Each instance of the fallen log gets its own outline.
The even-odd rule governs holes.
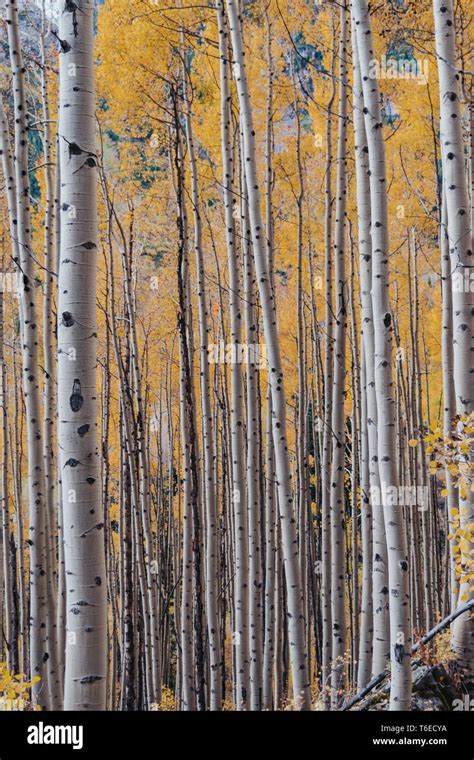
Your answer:
[[[474,598],[451,613],[414,644],[411,650],[411,654],[416,653],[420,647],[427,643],[448,626],[458,617],[462,614],[468,611],[474,607]],[[350,709],[354,705],[360,701],[366,696],[390,674],[390,671],[387,669],[376,676],[359,692],[341,707],[341,711],[345,711]]]

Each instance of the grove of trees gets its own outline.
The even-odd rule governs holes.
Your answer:
[[[239,711],[383,709],[454,709],[453,701],[419,696],[420,668],[460,697],[474,690],[474,40],[472,3],[461,0],[221,0],[3,0],[0,21],[0,506],[0,707],[12,709]]]

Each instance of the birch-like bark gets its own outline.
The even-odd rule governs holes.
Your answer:
[[[179,241],[178,272],[178,286],[180,310],[178,316],[178,322],[181,350],[180,354],[183,370],[181,374],[185,416],[187,421],[187,436],[184,440],[188,445],[189,481],[186,487],[189,491],[190,510],[192,521],[192,552],[194,593],[195,597],[193,613],[194,631],[194,649],[196,673],[196,703],[199,710],[205,709],[203,619],[201,574],[201,519],[199,499],[199,480],[197,462],[197,439],[194,412],[195,408],[192,375],[192,325],[188,283],[184,279],[188,271],[187,254],[187,239],[186,216],[180,213],[177,220]],[[182,196],[183,186],[183,161],[178,147],[175,157],[177,197],[178,206],[184,209]],[[179,116],[175,96],[174,105],[175,128],[179,130]],[[191,683],[188,688],[191,692]]]
[[[294,704],[297,709],[310,709],[309,676],[307,666],[307,655],[305,641],[305,627],[301,580],[297,549],[292,478],[290,469],[286,428],[286,398],[276,318],[275,302],[268,270],[265,246],[265,235],[260,205],[260,192],[257,174],[255,133],[248,85],[240,17],[236,0],[227,0],[227,9],[232,43],[234,74],[238,94],[243,137],[243,153],[254,258],[264,325],[264,335],[268,358],[268,369],[271,380],[273,416],[273,432],[278,486],[282,541],[287,589],[288,621]]]
[[[330,486],[332,443],[331,429],[333,381],[334,323],[333,300],[333,252],[332,248],[333,198],[332,181],[333,169],[332,140],[333,108],[336,90],[335,82],[336,62],[336,36],[334,18],[334,10],[331,5],[331,18],[333,51],[331,67],[331,94],[327,106],[326,129],[325,201],[325,229],[324,236],[325,258],[325,306],[324,375],[324,413],[322,439],[322,465],[321,478],[322,518],[321,541],[322,545],[321,574],[322,578],[321,589],[322,615],[322,649],[321,680],[323,688],[323,706],[328,709],[330,693],[328,687],[330,672],[332,637],[331,598],[331,547]]]
[[[448,233],[447,228],[447,214],[445,193],[443,187],[441,204],[441,218],[439,234],[441,265],[442,319],[442,362],[443,384],[443,432],[446,437],[450,437],[456,410],[453,370],[453,324],[452,283]],[[450,604],[450,612],[454,612],[458,604],[459,588],[459,583],[456,573],[456,562],[454,548],[456,544],[454,536],[456,530],[454,517],[457,513],[458,507],[457,495],[452,474],[447,466],[445,470],[447,496],[446,500],[447,518],[449,533],[452,537],[449,541],[449,563],[448,584]]]
[[[360,383],[359,341],[355,300],[355,270],[354,245],[351,226],[349,230],[350,252],[350,287],[349,296],[351,319],[350,345],[351,351],[352,406],[351,423],[351,567],[352,616],[351,625],[351,686],[357,683],[358,676],[359,640],[359,561],[358,494],[360,479],[360,431],[361,427],[360,418],[360,404],[361,400]]]
[[[141,530],[143,534],[144,569],[146,576],[147,607],[149,611],[150,647],[150,655],[149,664],[152,681],[148,690],[149,703],[159,704],[161,700],[161,679],[160,656],[158,593],[156,575],[154,571],[153,549],[151,519],[151,499],[148,454],[146,439],[146,410],[143,393],[139,349],[135,316],[136,312],[133,293],[133,274],[132,270],[134,246],[134,215],[133,207],[130,211],[130,219],[127,241],[122,225],[114,211],[114,217],[120,231],[122,240],[121,253],[123,272],[124,297],[129,327],[129,337],[131,353],[130,359],[133,373],[133,388],[131,392],[130,403],[134,410],[136,430],[134,435],[138,458],[139,471],[138,478]]]
[[[433,0],[433,7],[440,96],[440,144],[447,213],[447,229],[452,281],[454,382],[456,413],[461,416],[469,415],[474,409],[474,292],[469,286],[472,269],[472,246],[471,213],[465,169],[459,77],[457,66],[455,40],[455,20],[452,0]],[[472,673],[474,669],[474,615],[471,611],[457,618],[452,629],[452,645],[460,660]],[[474,493],[468,493],[466,499],[460,498],[460,524],[461,530],[474,521]],[[472,585],[468,578],[468,563],[464,559],[461,563],[461,573],[459,599],[463,601],[472,598]],[[465,557],[474,549],[474,545],[470,541]]]
[[[3,607],[1,621],[5,620],[4,639],[7,645],[7,661],[11,669],[11,659],[8,655],[11,641],[11,613],[10,574],[8,528],[8,404],[6,384],[7,379],[4,343],[5,285],[4,256],[2,260],[3,267],[0,298],[1,302],[0,326],[1,338],[1,402],[2,424],[2,472],[1,483],[2,505],[2,529],[0,533],[1,548],[0,569],[2,573],[2,582],[0,586],[0,593]],[[2,158],[2,167],[3,177],[6,189],[6,194],[12,255],[13,260],[17,261],[19,256],[17,233],[15,222],[16,214],[16,185],[14,163],[11,151],[9,129],[2,98],[0,94],[0,154]],[[13,465],[18,467],[18,462],[14,459]],[[15,487],[17,482],[14,477]],[[17,509],[18,499],[16,494]],[[20,549],[20,558],[22,553]]]
[[[103,513],[101,479],[101,460],[98,443],[98,410],[96,380],[97,353],[96,298],[97,244],[95,103],[93,41],[93,1],[84,0],[76,2],[66,2],[61,10],[59,33],[60,43],[60,137],[61,207],[61,245],[58,293],[58,437],[60,457],[66,582],[66,620],[67,624],[64,703],[64,710],[103,710],[106,705],[107,639],[107,612]]]
[[[212,419],[209,350],[209,335],[207,293],[202,240],[202,226],[196,158],[192,125],[191,104],[188,83],[189,73],[185,70],[184,75],[186,136],[191,179],[191,192],[194,226],[194,241],[198,294],[198,306],[200,379],[202,414],[202,428],[204,455],[204,493],[206,516],[206,541],[205,574],[206,616],[209,641],[210,673],[210,710],[220,710],[222,701],[221,687],[222,683],[222,658],[220,648],[217,595],[217,583],[218,523],[214,469],[215,463],[215,451]]]
[[[41,680],[33,687],[33,698],[43,707],[49,708],[49,692],[47,675],[48,645],[47,560],[45,537],[45,484],[42,451],[41,411],[38,356],[39,340],[39,328],[37,313],[35,272],[31,248],[30,200],[28,154],[28,121],[24,69],[19,31],[17,6],[14,0],[8,0],[7,5],[7,26],[13,82],[13,97],[15,128],[14,162],[16,190],[16,208],[13,221],[15,227],[18,249],[14,250],[15,262],[19,272],[23,389],[26,404],[30,517],[30,669],[32,676],[39,676]]]
[[[261,594],[260,518],[259,460],[258,454],[259,440],[258,420],[259,416],[258,391],[258,370],[253,354],[253,348],[258,343],[257,316],[254,282],[254,269],[251,248],[251,235],[246,190],[242,190],[242,239],[243,261],[243,295],[247,352],[246,382],[247,402],[246,428],[247,440],[247,493],[249,580],[249,622],[248,626],[249,638],[250,672],[250,710],[259,710],[261,703],[261,680],[262,670],[261,651],[262,647],[261,634],[262,621]],[[244,178],[241,187],[247,187]]]
[[[372,676],[378,673],[385,668],[390,655],[388,584],[388,565],[383,508],[380,499],[373,496],[380,493],[380,482],[377,445],[377,424],[378,420],[373,357],[374,353],[374,325],[371,293],[372,289],[372,248],[370,228],[371,213],[368,148],[364,116],[364,107],[361,75],[356,43],[354,24],[352,20],[354,59],[354,94],[358,104],[354,108],[354,133],[356,155],[357,199],[359,231],[361,305],[361,328],[364,347],[366,411],[369,465],[369,490],[366,495],[373,514],[372,576],[373,602],[373,629]]]
[[[268,382],[266,399],[265,462],[265,493],[264,516],[265,564],[263,665],[262,678],[262,710],[273,710],[273,674],[275,663],[275,594],[277,545],[276,544],[276,480],[272,426],[272,413],[271,386]],[[265,186],[266,210],[267,258],[271,282],[273,289],[273,259],[274,237],[273,202],[273,185],[274,181],[273,158],[274,60],[272,45],[272,20],[267,8],[265,14],[267,33],[267,103],[265,153],[266,171]]]
[[[131,373],[131,360],[130,337],[131,329],[130,318],[126,319],[126,329],[124,338],[126,359],[124,363],[116,325],[117,321],[115,292],[113,247],[112,242],[114,219],[121,233],[122,245],[127,247],[123,231],[112,204],[104,176],[102,176],[104,192],[106,198],[108,214],[108,259],[110,274],[110,288],[111,330],[118,373],[123,429],[123,442],[125,446],[126,456],[123,465],[123,478],[127,504],[126,519],[130,519],[129,535],[132,546],[129,566],[137,573],[140,593],[144,648],[143,666],[144,670],[144,677],[143,699],[146,705],[150,705],[154,698],[155,688],[156,657],[153,650],[152,619],[150,603],[151,589],[147,576],[147,569],[144,554],[145,550],[143,510],[143,480],[140,472],[139,459],[136,455],[134,443],[136,434]],[[138,666],[139,659],[133,652],[133,668]],[[133,688],[136,694],[136,678],[134,673]],[[129,529],[126,525],[124,532]]]
[[[393,327],[388,294],[389,290],[389,250],[387,184],[385,160],[385,147],[383,135],[378,80],[369,78],[370,62],[375,57],[372,46],[371,25],[367,0],[354,0],[352,4],[363,90],[365,124],[368,148],[370,176],[372,260],[372,297],[374,328],[374,346],[375,384],[378,420],[378,456],[381,485],[398,490],[399,486],[396,456],[396,441],[395,406],[393,394],[392,358]],[[386,529],[388,556],[390,631],[390,647],[392,675],[390,701],[390,710],[402,710],[411,708],[411,622],[410,617],[408,559],[405,520],[402,508],[386,499],[383,505]],[[367,356],[368,363],[373,357]]]
[[[237,709],[246,708],[249,687],[248,586],[248,534],[246,508],[247,501],[244,454],[244,393],[242,371],[239,360],[231,363],[231,417],[232,505],[235,523],[235,578],[234,582],[235,628],[233,634],[233,645],[235,649]],[[237,354],[242,345],[242,308],[240,295],[239,252],[236,235],[234,210],[238,208],[234,185],[236,172],[232,142],[231,98],[229,76],[229,35],[223,0],[218,0],[217,5],[219,40],[222,173],[229,283],[230,341]]]
[[[40,40],[41,62],[41,83],[43,114],[43,143],[45,187],[44,252],[43,311],[43,447],[45,482],[45,502],[46,546],[48,558],[47,594],[48,606],[48,637],[49,643],[48,678],[52,711],[62,709],[63,691],[62,676],[59,653],[59,634],[57,616],[57,587],[58,573],[56,565],[56,534],[57,536],[55,501],[55,427],[56,423],[55,408],[55,384],[56,372],[54,350],[55,323],[53,319],[54,277],[54,242],[55,223],[54,178],[52,158],[52,134],[47,75],[47,62],[46,43],[47,27],[44,0],[42,6],[42,24]]]
[[[331,488],[330,495],[331,539],[331,608],[332,630],[331,665],[331,706],[334,710],[341,701],[345,687],[346,622],[345,597],[345,450],[346,443],[345,424],[346,338],[347,328],[348,296],[345,261],[346,251],[347,160],[347,55],[348,33],[348,8],[344,3],[340,11],[338,126],[336,199],[334,246],[335,276],[335,313],[333,385],[331,426],[332,432]]]
[[[275,301],[268,271],[264,230],[260,205],[260,193],[256,162],[255,135],[246,68],[241,26],[236,0],[226,0],[233,51],[234,76],[238,93],[244,142],[243,147],[245,174],[248,196],[253,249],[262,313],[272,392],[273,422],[273,433],[278,484],[278,498],[287,590],[288,618],[288,631],[293,680],[293,696],[296,709],[310,709],[309,677],[307,666],[308,656],[306,650],[303,599],[296,539],[293,488],[289,459],[286,431],[286,399],[276,317]]]
[[[11,456],[11,467],[15,505],[16,540],[18,559],[19,614],[19,673],[28,673],[29,647],[28,609],[27,611],[28,601],[26,588],[25,567],[25,559],[22,551],[24,531],[23,526],[23,515],[21,495],[21,475],[23,452],[21,442],[23,437],[24,421],[24,407],[19,402],[19,394],[17,382],[17,355],[16,340],[13,341],[12,364],[14,382],[13,397],[13,411],[15,423],[10,425]]]
[[[374,348],[373,320],[371,296],[372,280],[372,251],[370,233],[370,197],[368,151],[363,111],[363,94],[354,23],[351,18],[353,69],[353,116],[359,253],[361,329],[361,448],[360,456],[361,510],[361,528],[363,563],[360,645],[358,673],[358,689],[362,688],[370,679],[371,675],[380,672],[380,667],[384,668],[389,654],[388,619],[388,607],[385,594],[381,593],[387,586],[387,571],[385,529],[382,510],[378,504],[372,504],[371,494],[379,487],[378,463],[376,435],[377,427],[377,414],[372,359]]]
[[[5,647],[4,657],[11,672],[16,672],[13,668],[14,653],[17,642],[13,641],[13,603],[11,561],[10,528],[8,477],[8,406],[7,383],[7,368],[5,352],[5,339],[4,320],[5,310],[4,265],[5,257],[2,255],[2,281],[0,287],[0,404],[2,439],[1,452],[1,472],[0,483],[1,505],[0,558],[0,595],[2,599],[3,614],[0,618],[0,626],[3,634],[2,653]]]
[[[307,393],[306,370],[306,339],[304,327],[303,254],[304,243],[303,216],[305,196],[304,175],[302,152],[302,134],[299,101],[293,63],[292,68],[292,82],[294,94],[294,108],[296,116],[296,162],[298,177],[298,188],[295,192],[297,207],[297,274],[296,297],[297,325],[297,359],[298,395],[296,423],[297,517],[299,558],[303,597],[303,604],[306,626],[305,634],[307,643],[308,659],[308,670],[311,668],[310,658],[311,650],[308,632],[309,628],[307,573],[308,546],[309,542],[308,529],[308,462],[307,411],[306,397]]]
[[[413,326],[412,349],[414,374],[413,393],[414,427],[420,442],[416,450],[418,462],[417,480],[422,488],[427,491],[428,476],[424,436],[421,378],[421,367],[419,345],[420,326],[419,321],[419,294],[417,260],[417,244],[413,227],[409,234],[408,256],[413,258],[413,298],[411,302],[413,306]],[[423,581],[424,603],[425,629],[430,630],[433,623],[433,602],[434,584],[432,576],[432,569],[435,562],[430,559],[431,547],[429,503],[421,504],[417,502],[415,509],[421,512],[421,517],[423,560]]]
[[[179,275],[181,282],[180,286],[183,302],[180,306],[183,334],[180,328],[180,423],[182,446],[183,492],[182,586],[180,629],[181,629],[181,706],[184,711],[194,710],[196,706],[194,679],[193,618],[193,486],[192,478],[190,421],[187,416],[186,395],[189,380],[186,376],[186,368],[189,364],[189,354],[186,360],[184,353],[189,351],[186,335],[189,331],[189,253],[188,222],[184,191],[184,163],[179,121],[176,125],[175,143],[172,148],[174,152],[177,176],[174,180],[179,229],[183,238],[180,240],[182,261]],[[171,166],[172,176],[175,168]]]

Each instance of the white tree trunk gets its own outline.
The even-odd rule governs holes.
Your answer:
[[[43,463],[38,355],[39,341],[39,327],[37,315],[35,271],[31,248],[31,228],[30,217],[28,151],[28,123],[24,73],[18,24],[17,6],[14,0],[8,0],[7,5],[7,25],[14,90],[15,143],[14,156],[16,192],[16,211],[14,220],[18,248],[14,245],[15,263],[19,271],[23,388],[26,406],[30,516],[30,664],[31,676],[39,676],[42,680],[33,687],[33,696],[42,707],[49,707],[49,694],[47,674],[48,646],[47,558],[45,536],[46,519],[45,486]]]
[[[336,709],[345,692],[346,650],[345,571],[345,449],[346,445],[345,420],[346,342],[348,307],[349,303],[345,261],[346,253],[347,160],[347,55],[348,33],[348,10],[344,3],[340,11],[339,69],[338,130],[335,223],[334,245],[335,311],[333,387],[331,428],[332,436],[331,484],[330,493],[331,541],[331,608],[332,630],[331,665],[331,708]]]
[[[332,220],[333,216],[332,209],[333,200],[332,189],[333,162],[332,151],[332,127],[333,117],[332,110],[335,98],[336,38],[333,7],[331,5],[331,18],[333,49],[331,68],[332,91],[327,106],[326,129],[325,203],[325,234],[324,238],[325,254],[325,328],[324,387],[324,427],[322,433],[322,470],[321,475],[322,489],[321,496],[322,500],[321,571],[322,639],[321,676],[323,688],[323,702],[326,709],[329,705],[329,691],[327,687],[329,682],[332,640],[331,609],[331,536],[330,497],[332,441],[331,430],[333,379],[334,323],[333,303]]]
[[[308,673],[302,590],[296,539],[293,487],[289,461],[286,427],[286,398],[276,318],[275,302],[268,270],[268,259],[266,254],[265,235],[260,204],[260,192],[257,174],[255,134],[250,100],[240,19],[236,0],[227,0],[227,6],[233,53],[234,78],[237,86],[244,143],[243,155],[248,197],[254,259],[263,316],[264,330],[272,392],[273,430],[283,550],[287,588],[288,618],[288,628],[293,681],[293,695],[296,708],[310,709],[309,677]]]
[[[235,360],[231,366],[231,422],[232,502],[235,525],[235,578],[234,582],[235,628],[233,639],[236,679],[237,709],[246,708],[249,686],[248,588],[248,563],[247,492],[245,476],[244,417],[244,391],[241,364]],[[238,208],[238,197],[235,192],[236,171],[231,141],[232,133],[228,28],[223,0],[218,0],[217,4],[219,39],[221,116],[222,178],[224,198],[229,284],[230,337],[232,346],[239,350],[242,344],[242,305],[240,296],[239,249],[235,228],[234,209]]]
[[[58,287],[58,404],[59,420],[58,431],[61,473],[66,583],[66,648],[64,710],[103,710],[106,704],[107,639],[107,612],[104,539],[104,521],[101,482],[101,460],[98,445],[98,410],[96,380],[97,353],[96,297],[97,244],[95,109],[93,33],[93,0],[65,1],[60,19],[60,136],[61,208],[61,245]]]
[[[474,409],[474,293],[471,287],[465,287],[472,273],[472,233],[470,223],[471,213],[465,169],[459,78],[457,67],[455,43],[455,20],[452,0],[434,0],[433,7],[440,96],[440,143],[447,212],[447,229],[452,282],[454,382],[456,413],[461,416],[469,415]],[[453,626],[452,645],[461,660],[470,671],[474,672],[474,615],[471,611],[457,618]],[[463,529],[474,521],[474,493],[469,493],[466,499],[460,499],[460,525]],[[467,576],[469,563],[462,560],[459,599],[463,602],[472,597],[472,584]],[[467,552],[474,550],[474,544],[470,542]]]
[[[206,606],[206,615],[209,643],[210,677],[210,710],[220,710],[222,703],[222,660],[220,642],[217,598],[218,526],[215,479],[215,447],[212,420],[211,391],[209,349],[209,335],[207,293],[202,240],[202,227],[197,168],[192,125],[191,102],[188,87],[189,72],[185,71],[183,77],[183,84],[185,92],[185,115],[187,144],[191,178],[191,197],[193,209],[194,229],[194,242],[198,295],[199,348],[200,366],[200,381],[202,413],[202,429],[204,456],[204,480],[203,487],[206,517],[205,588]]]
[[[371,292],[372,288],[372,247],[370,231],[371,216],[368,147],[363,111],[364,107],[360,67],[357,50],[355,25],[352,18],[352,38],[354,71],[353,80],[353,114],[356,167],[356,188],[360,265],[361,330],[364,353],[364,371],[363,396],[364,418],[362,442],[365,446],[363,459],[366,468],[365,491],[362,498],[367,500],[367,507],[372,513],[372,592],[373,632],[371,650],[371,675],[375,676],[386,668],[390,653],[388,585],[388,566],[383,509],[379,500],[373,500],[372,495],[380,490],[377,444],[377,408],[373,359],[374,351],[374,328]],[[359,670],[359,680],[363,676]]]
[[[372,254],[372,302],[373,306],[375,383],[378,420],[378,458],[381,483],[398,493],[398,474],[396,456],[396,422],[392,367],[393,328],[389,300],[389,243],[385,147],[382,126],[378,80],[369,78],[370,62],[374,57],[368,4],[366,0],[353,0],[352,9],[355,25],[363,91],[365,124],[369,152]],[[409,597],[409,574],[406,529],[403,511],[397,504],[391,504],[387,498],[383,505],[387,539],[388,559],[391,660],[392,675],[390,701],[390,710],[405,710],[411,708],[411,627]],[[373,357],[367,356],[365,361],[370,362]]]
[[[55,215],[54,190],[54,176],[52,158],[52,136],[47,74],[46,36],[47,31],[44,1],[42,7],[41,52],[41,80],[43,115],[43,144],[45,187],[44,254],[43,305],[43,369],[44,373],[43,388],[43,447],[45,482],[45,498],[46,544],[48,559],[47,593],[48,601],[48,634],[49,642],[48,677],[52,710],[62,709],[63,678],[59,663],[58,634],[56,610],[57,600],[56,530],[55,445],[56,416],[55,411],[55,386],[56,372],[54,352],[55,326],[53,318],[53,305],[55,277],[54,250]]]
[[[439,233],[441,266],[442,296],[442,361],[443,383],[443,432],[446,437],[450,437],[456,410],[453,370],[453,319],[451,266],[449,250],[449,240],[447,230],[447,214],[445,193],[443,185],[441,207],[441,220]],[[456,562],[454,548],[456,542],[454,535],[456,530],[454,517],[458,509],[457,495],[453,477],[448,466],[445,470],[447,495],[446,503],[449,534],[454,537],[449,540],[449,563],[448,586],[450,602],[450,612],[454,612],[458,604],[459,590],[459,581],[456,574]]]

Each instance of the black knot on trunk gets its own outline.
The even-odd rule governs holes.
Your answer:
[[[84,400],[81,394],[81,384],[79,380],[75,378],[73,385],[72,394],[70,398],[70,406],[73,412],[78,412],[82,408]]]
[[[70,158],[73,155],[81,155],[83,151],[82,150],[75,142],[70,142],[68,145],[69,154]]]
[[[81,677],[80,683],[83,684],[91,684],[101,680],[103,680],[103,676],[94,675],[90,675],[82,678]]]
[[[73,14],[73,28],[74,36],[77,37],[78,35],[78,30],[77,13],[78,7],[73,0],[65,0],[64,12],[68,12]]]
[[[53,36],[56,36],[60,45],[62,53],[66,53],[70,52],[71,48],[70,44],[65,40],[61,40],[56,34]]]
[[[394,653],[395,659],[397,663],[402,664],[405,654],[405,650],[404,645],[396,643],[394,649]]]

